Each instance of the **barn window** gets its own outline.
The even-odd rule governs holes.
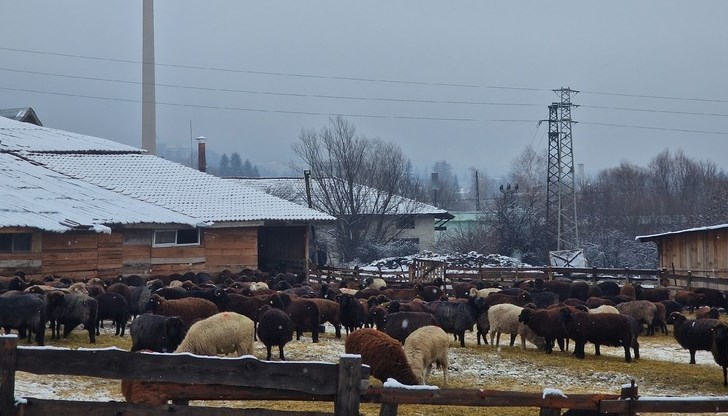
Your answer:
[[[179,230],[155,230],[154,235],[154,240],[153,245],[157,247],[188,245],[200,245],[199,229],[181,229]]]
[[[32,233],[2,233],[0,236],[0,252],[30,252],[32,248]]]

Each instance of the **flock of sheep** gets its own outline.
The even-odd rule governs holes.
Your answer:
[[[132,275],[113,282],[94,279],[81,283],[65,278],[26,279],[22,274],[0,278],[0,325],[8,332],[15,329],[21,337],[43,346],[46,329],[50,325],[52,338],[66,336],[81,324],[93,343],[103,321],[112,321],[117,336],[123,336],[130,318],[131,351],[187,352],[199,355],[252,355],[256,339],[267,347],[267,361],[272,359],[272,349],[277,346],[279,359],[285,360],[284,345],[307,331],[315,344],[324,322],[333,326],[337,338],[345,337],[345,352],[361,355],[363,362],[371,367],[371,375],[382,381],[392,378],[403,384],[426,384],[432,367],[441,368],[447,385],[448,351],[451,346],[465,346],[465,331],[477,330],[477,343],[500,344],[500,334],[509,334],[511,346],[520,335],[522,349],[529,343],[545,353],[551,353],[556,346],[564,352],[573,340],[573,356],[584,359],[586,343],[593,344],[597,356],[602,345],[623,348],[626,362],[639,358],[639,337],[672,330],[675,340],[688,351],[694,365],[696,350],[712,351],[716,363],[723,368],[724,385],[728,386],[728,325],[720,320],[719,311],[727,305],[722,293],[708,288],[672,293],[666,288],[648,288],[628,283],[621,286],[607,280],[593,285],[583,281],[549,280],[536,279],[516,282],[512,287],[497,287],[481,281],[451,284],[454,296],[446,294],[442,282],[388,287],[383,279],[309,284],[294,274],[269,275],[247,269],[239,273],[224,272],[214,276],[202,272],[145,279]],[[688,319],[683,311],[695,312],[695,319]]]

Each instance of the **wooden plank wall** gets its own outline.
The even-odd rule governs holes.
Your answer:
[[[663,237],[660,242],[660,266],[666,268],[671,272],[674,270],[676,274],[686,274],[689,270],[695,276],[728,277],[728,229],[720,229],[718,230],[710,230]]]
[[[266,271],[291,272],[299,273],[306,272],[306,255],[307,227],[280,226],[276,227],[262,227],[259,234],[258,249],[260,254],[259,263],[260,269]]]
[[[84,279],[98,277],[98,235],[94,233],[44,233],[42,243],[42,258],[41,274],[46,275],[51,274],[70,277],[74,279]]]
[[[254,269],[258,267],[258,227],[252,227],[248,228],[222,229],[213,229],[205,230],[204,235],[205,254],[207,266],[210,271],[217,272],[227,269],[236,272],[246,268],[250,268]]]

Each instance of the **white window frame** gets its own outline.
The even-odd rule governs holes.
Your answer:
[[[170,247],[193,246],[199,246],[201,242],[200,241],[200,229],[195,229],[197,236],[197,242],[191,243],[177,244],[178,238],[178,231],[192,231],[190,230],[168,229],[160,229],[158,230],[154,230],[153,234],[153,238],[152,247]],[[157,234],[162,232],[175,232],[175,242],[169,243],[157,243]]]

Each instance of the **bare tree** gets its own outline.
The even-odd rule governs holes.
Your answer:
[[[376,244],[382,245],[392,242],[401,232],[392,216],[412,214],[417,209],[418,203],[400,196],[412,196],[420,192],[418,183],[411,175],[411,164],[398,146],[380,139],[369,139],[356,133],[354,125],[341,116],[329,119],[329,124],[319,131],[305,130],[300,133],[299,140],[293,147],[303,166],[310,170],[316,191],[313,202],[314,206],[338,218],[332,236],[339,259],[347,262],[361,256],[367,245]]]

